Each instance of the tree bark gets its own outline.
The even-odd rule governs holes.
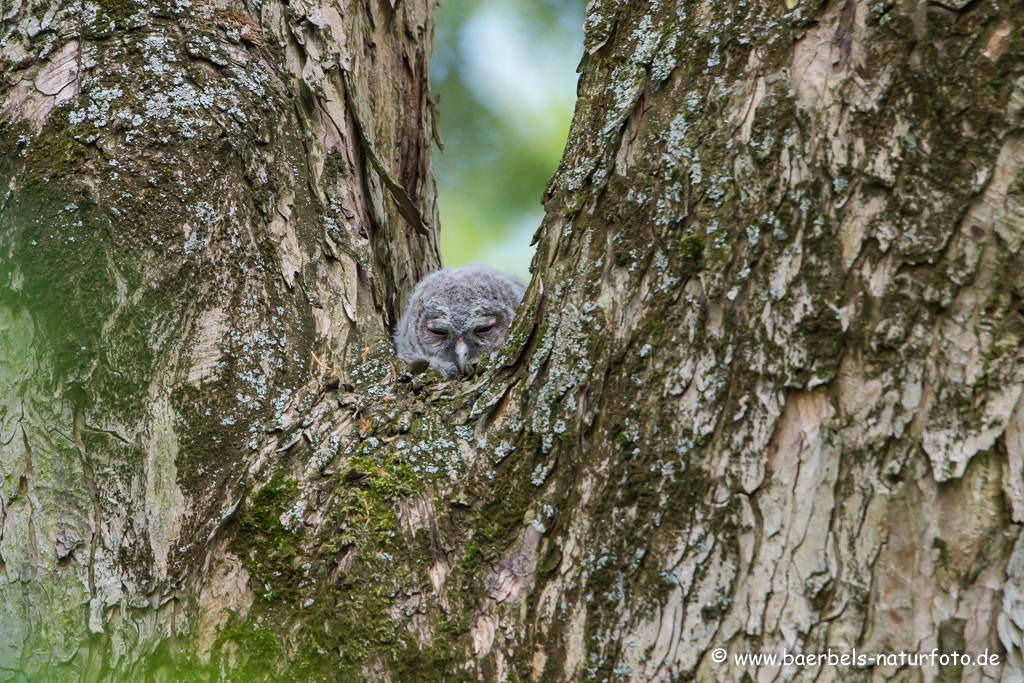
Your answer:
[[[551,472],[540,498],[554,510],[537,553],[549,570],[532,589],[517,671],[538,680],[833,680],[1021,680],[1021,457],[1016,435],[1021,420],[1021,172],[1024,165],[1021,5],[908,5],[855,2],[780,6],[593,3],[589,11],[580,102],[561,169],[553,182],[535,268],[550,290],[542,333],[524,382],[525,424],[539,433],[564,423],[566,436],[529,454]],[[908,667],[887,659],[856,666],[740,664],[732,654],[850,652],[855,648],[869,655],[928,652],[999,653],[998,665]],[[710,655],[719,646],[729,654],[722,663]]]
[[[2,204],[0,243],[0,486],[0,678],[43,680],[135,679],[166,666],[189,667],[190,652],[204,665],[226,614],[242,614],[252,598],[238,563],[213,561],[223,529],[255,475],[265,437],[296,402],[319,363],[338,366],[341,383],[383,365],[401,291],[439,265],[434,181],[430,169],[433,117],[428,85],[433,2],[312,3],[34,2],[0,2],[0,172]]]
[[[168,153],[158,127],[122,160],[97,142],[59,144],[58,108],[5,138],[14,180],[3,212],[10,287],[5,342],[3,605],[20,605],[19,662],[38,662],[39,638],[61,633],[66,658],[84,678],[93,671],[246,675],[258,680],[1021,680],[1024,629],[1024,15],[1023,3],[882,4],[857,1],[775,7],[710,1],[704,4],[591,2],[578,106],[562,164],[548,191],[530,288],[508,343],[471,378],[442,382],[394,362],[385,336],[410,282],[438,264],[432,234],[418,237],[402,189],[422,216],[433,216],[425,150],[429,110],[422,68],[373,73],[401,80],[394,91],[421,93],[398,122],[390,102],[367,97],[390,82],[354,65],[383,53],[347,46],[334,73],[324,63],[328,10],[264,14],[283,46],[266,71],[295,96],[275,109],[261,95],[251,106],[286,113],[265,117],[267,135],[281,143],[247,143],[256,115],[213,107],[230,151]],[[215,169],[218,204],[198,240],[206,258],[185,251],[195,218],[157,219],[120,202],[140,194],[168,157],[197,165],[192,182]],[[274,225],[274,204],[252,252],[227,249],[245,197],[292,191],[293,250]],[[872,661],[739,662],[734,655],[857,651]],[[982,665],[915,666],[905,656],[936,650],[999,657]],[[400,25],[406,3],[353,9],[393,20],[361,23],[330,34],[371,43],[358,28]],[[292,389],[286,402],[248,403],[239,389],[250,377]],[[40,624],[38,598],[65,589],[61,623]],[[120,193],[108,157],[128,162],[140,188]],[[49,188],[85,188],[69,219]],[[4,67],[39,70],[19,78],[45,95],[49,72],[41,64]],[[331,373],[311,378],[313,349],[329,349]],[[403,173],[410,151],[380,140],[417,140],[415,172]],[[329,147],[336,129],[345,172],[331,173]],[[79,40],[116,44],[146,35],[141,30]],[[220,44],[254,56],[274,42]],[[261,323],[289,320],[261,347]],[[75,73],[117,62],[85,56]],[[65,231],[47,242],[35,219]],[[131,280],[127,263],[147,263],[144,275]],[[121,352],[134,338],[151,356]],[[152,244],[177,239],[177,257]]]

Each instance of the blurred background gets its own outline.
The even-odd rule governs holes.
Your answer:
[[[445,151],[435,150],[435,167],[438,182],[442,257],[446,267],[482,262],[529,279],[529,266],[535,249],[529,244],[544,214],[540,201],[544,187],[556,169],[564,147],[575,101],[577,75],[575,71],[581,57],[585,0],[443,0],[435,15],[437,27],[431,71],[432,91],[440,96],[440,125]]]

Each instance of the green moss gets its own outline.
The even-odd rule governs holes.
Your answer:
[[[284,528],[279,519],[297,492],[297,483],[293,481],[286,481],[280,476],[276,476],[251,499],[245,506],[239,519],[239,529],[240,535],[259,536],[267,537],[279,535]]]
[[[298,555],[297,546],[298,536],[281,523],[280,518],[293,502],[297,489],[297,484],[280,476],[276,476],[251,499],[245,503],[238,517],[237,533],[233,546],[253,580],[253,587],[259,599],[269,603],[283,603],[296,602],[300,596],[298,585],[300,578],[293,561]]]
[[[330,580],[331,569],[339,556],[353,551],[354,546],[380,544],[383,537],[380,533],[368,533],[366,528],[354,529],[357,518],[377,524],[387,517],[378,511],[370,516],[368,500],[352,491],[343,494],[332,512],[337,523],[328,525],[326,535],[310,543],[301,529],[291,530],[281,523],[281,516],[294,506],[299,496],[296,483],[276,475],[240,512],[233,547],[252,576],[252,584],[259,600],[256,612],[277,623],[300,611],[307,612],[302,621],[306,626],[296,634],[304,665],[312,669],[337,670],[340,680],[358,680],[358,670],[376,653],[397,644],[389,613],[393,597],[386,585],[379,558],[367,548],[346,570]],[[270,662],[276,659],[261,640],[237,640],[230,631],[227,636],[245,648],[247,655],[263,653]],[[342,525],[351,528],[352,534],[335,533]],[[386,521],[392,528],[395,521],[391,518]]]
[[[239,510],[232,548],[241,555],[259,597],[253,613],[283,624],[300,612],[302,627],[294,634],[299,653],[297,661],[308,663],[309,671],[331,671],[330,680],[361,681],[363,671],[386,658],[390,669],[401,671],[406,680],[459,681],[451,664],[460,647],[467,646],[468,626],[461,621],[438,618],[434,641],[425,648],[406,637],[401,614],[408,615],[410,589],[414,595],[431,595],[429,570],[436,543],[432,529],[419,529],[410,540],[398,526],[398,502],[423,491],[433,476],[448,478],[447,472],[426,475],[415,472],[410,453],[416,453],[419,466],[436,454],[438,466],[449,455],[404,449],[404,439],[380,441],[395,429],[424,442],[443,443],[454,438],[447,429],[420,418],[404,428],[396,424],[396,411],[360,403],[356,408],[373,416],[370,434],[356,436],[338,449],[342,475],[299,486],[282,473],[289,469],[288,460],[309,458],[309,453],[297,451],[273,465],[280,471]],[[311,529],[301,518],[301,500],[329,498],[330,516]],[[417,609],[442,618],[428,598]],[[281,518],[294,508],[298,513],[294,524]]]
[[[518,531],[522,524],[527,507],[532,503],[535,489],[529,483],[525,477],[515,477],[507,475],[494,478],[498,487],[488,499],[493,502],[480,509],[474,516],[471,527],[474,531],[474,541],[480,546],[482,555],[488,559],[496,557],[512,534]]]
[[[123,28],[130,28],[128,20],[140,11],[140,6],[133,0],[95,0],[103,12],[119,26]]]
[[[360,455],[350,460],[351,467],[360,472],[365,473],[366,482],[375,496],[384,501],[396,501],[422,491],[424,487],[424,480],[412,468],[407,457],[402,453],[397,453],[391,449],[380,449],[374,453],[368,452],[365,442]]]
[[[433,646],[423,649],[407,637],[391,615],[402,586],[429,586],[429,578],[421,561],[433,555],[429,531],[423,529],[415,535],[416,542],[406,547],[397,530],[397,500],[408,496],[415,478],[401,468],[397,456],[374,461],[370,454],[383,455],[384,448],[353,457],[350,480],[328,480],[321,494],[332,496],[331,518],[310,538],[300,522],[291,530],[280,519],[303,496],[296,484],[277,474],[240,512],[234,546],[253,577],[253,585],[260,597],[256,611],[277,623],[301,610],[303,627],[296,635],[301,661],[312,671],[330,672],[331,680],[360,681],[363,669],[388,653],[389,666],[408,674],[408,680],[457,680],[450,670],[456,643],[469,629],[459,621],[441,621]]]
[[[705,245],[703,237],[699,235],[689,235],[680,240],[678,253],[680,261],[680,276],[684,281],[687,280],[702,269],[704,264],[704,251]]]
[[[87,151],[84,145],[73,137],[75,133],[68,124],[69,107],[66,105],[53,109],[40,133],[31,141],[26,160],[26,168],[30,169],[29,180],[39,177],[60,178],[78,169],[87,158]]]
[[[216,668],[231,668],[235,670],[242,669],[248,676],[257,677],[271,675],[273,671],[273,663],[278,655],[284,650],[277,634],[250,620],[235,618],[231,623],[220,631],[211,649],[215,654],[210,663]],[[246,659],[244,666],[223,662],[225,647],[229,643],[238,646],[245,655]]]

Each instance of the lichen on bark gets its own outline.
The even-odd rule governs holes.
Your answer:
[[[251,597],[242,564],[228,556],[223,531],[246,492],[249,463],[305,386],[316,358],[342,366],[362,354],[364,344],[385,344],[403,282],[413,281],[438,265],[433,182],[428,166],[432,111],[425,97],[431,15],[429,3],[335,8],[119,2],[0,6],[0,103],[2,163],[0,302],[18,371],[3,374],[0,549],[6,622],[1,666],[36,680],[133,676],[163,670],[190,676],[205,672],[224,612],[242,616]],[[388,47],[388,51],[338,60],[362,41]],[[368,162],[369,145],[404,153],[381,155]],[[376,116],[372,105],[391,112],[401,100],[403,115]],[[229,569],[211,577],[211,566]]]
[[[1023,53],[1019,3],[915,7],[867,2],[774,5],[597,0],[589,6],[578,104],[563,162],[548,188],[532,282],[506,347],[469,378],[448,382],[394,360],[387,331],[413,281],[438,265],[429,153],[429,3],[311,6],[205,7],[194,20],[170,5],[88,4],[78,38],[61,43],[37,27],[68,19],[78,5],[5,23],[3,145],[3,342],[20,361],[1,376],[4,560],[11,607],[24,624],[42,585],[59,585],[67,604],[48,615],[50,632],[70,634],[38,670],[172,676],[376,680],[751,680],[772,677],[901,678],[898,667],[780,669],[706,657],[714,646],[736,653],[959,650],[999,652],[1001,663],[953,671],[964,680],[1020,676],[1022,542],[1019,209]],[[31,658],[38,636],[23,628],[5,651]]]

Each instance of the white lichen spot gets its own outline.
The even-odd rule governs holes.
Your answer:
[[[748,241],[751,246],[755,246],[759,242],[760,238],[760,230],[759,226],[755,225],[751,225],[746,228],[746,232],[748,239]]]
[[[531,475],[531,482],[535,487],[539,487],[545,483],[553,468],[553,464],[549,463],[539,463]]]

